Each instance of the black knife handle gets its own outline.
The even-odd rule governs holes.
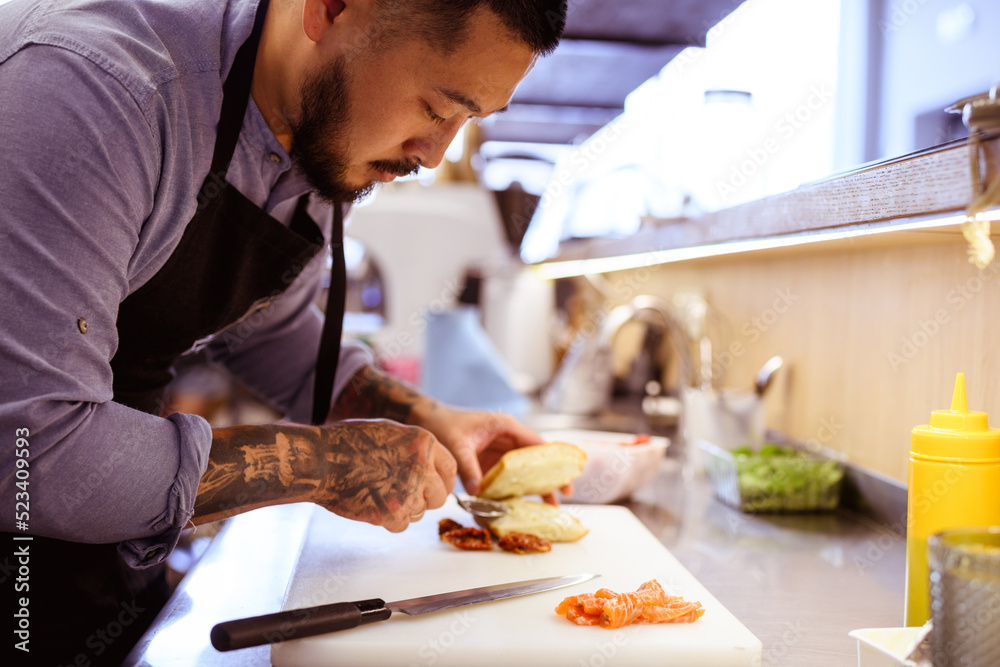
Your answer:
[[[220,623],[214,626],[210,635],[213,646],[220,651],[227,651],[306,637],[353,628],[359,625],[388,619],[392,612],[381,598],[360,601],[336,603],[286,611]]]

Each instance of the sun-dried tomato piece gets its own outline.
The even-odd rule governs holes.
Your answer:
[[[452,530],[464,528],[461,524],[449,518],[446,518],[439,521],[438,527],[439,535],[442,535]]]
[[[441,535],[441,539],[460,549],[467,550],[488,550],[492,549],[492,541],[489,534],[486,530],[472,527],[451,530]]]
[[[516,532],[510,532],[498,541],[499,548],[520,554],[546,552],[550,551],[552,546],[549,541],[537,536],[529,534]]]

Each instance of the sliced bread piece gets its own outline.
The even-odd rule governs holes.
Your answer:
[[[549,444],[519,448],[506,452],[497,463],[484,475],[479,497],[499,500],[512,497],[546,494],[557,490],[572,481],[583,471],[586,458],[584,451],[575,445],[553,441]]]
[[[509,508],[508,513],[499,518],[491,520],[486,524],[490,531],[500,539],[511,533],[524,533],[537,536],[553,542],[570,542],[578,540],[587,534],[588,530],[574,517],[564,510],[545,503],[519,498],[508,498],[503,501]]]

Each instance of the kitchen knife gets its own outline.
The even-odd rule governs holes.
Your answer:
[[[218,651],[226,651],[285,641],[353,628],[365,624],[388,619],[393,611],[416,615],[551,590],[581,583],[600,576],[596,574],[580,574],[557,577],[552,577],[474,588],[386,603],[380,598],[315,606],[225,622],[215,625],[211,632],[211,642]]]

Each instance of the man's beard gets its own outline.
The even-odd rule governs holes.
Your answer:
[[[374,190],[377,182],[372,181],[359,188],[351,187],[347,182],[349,136],[351,132],[349,113],[350,103],[348,85],[348,75],[345,56],[339,56],[332,64],[310,75],[302,85],[300,116],[291,121],[292,139],[291,157],[310,185],[319,196],[332,203],[355,202],[365,198]],[[370,163],[372,167],[401,176],[416,172],[420,162],[401,160],[378,160]]]

